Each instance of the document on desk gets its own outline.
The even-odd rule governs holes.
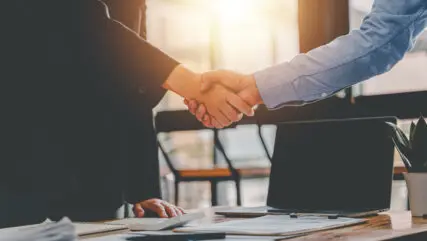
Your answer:
[[[64,218],[58,222],[54,222],[48,219],[42,223],[31,225],[20,226],[1,229],[0,228],[0,241],[3,241],[1,237],[7,237],[6,235],[18,233],[24,233],[29,231],[34,232],[38,230],[40,231],[47,230],[52,230],[52,227],[57,228],[57,227],[64,228],[72,227],[73,231],[76,235],[81,236],[92,234],[108,232],[116,231],[121,230],[126,230],[128,226],[122,225],[118,225],[98,223],[87,223],[71,222],[68,218]],[[44,234],[41,231],[40,234]]]
[[[175,229],[174,232],[214,232],[212,231],[224,232],[231,235],[243,235],[266,236],[282,236],[303,234],[308,233],[353,225],[365,222],[367,221],[363,219],[346,218],[342,217],[335,219],[328,219],[327,217],[311,216],[301,216],[297,218],[292,218],[288,215],[268,215],[263,217],[240,220],[237,220],[213,224],[197,226],[191,226]]]
[[[91,234],[103,233],[116,231],[129,229],[124,225],[117,225],[98,223],[81,223],[77,222],[72,224],[75,226],[76,232],[79,236],[83,236]]]
[[[64,218],[58,222],[53,222],[49,221],[41,224],[16,227],[0,229],[0,241],[26,241],[30,240],[35,241],[77,241],[77,235],[75,227],[72,223],[68,218]]]

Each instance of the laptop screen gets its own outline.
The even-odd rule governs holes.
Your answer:
[[[389,130],[384,121],[396,123],[396,118],[374,118],[370,119],[357,119],[294,123],[278,125],[275,144],[267,205],[276,208],[306,210],[352,210],[375,209],[388,209],[390,205],[393,165],[394,149],[392,141],[389,137]]]

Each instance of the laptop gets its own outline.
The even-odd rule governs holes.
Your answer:
[[[389,134],[389,130],[385,122],[397,123],[395,117],[381,117],[379,118],[370,118],[284,123],[278,125],[276,134],[267,201],[267,206],[259,207],[240,207],[218,211],[217,214],[229,216],[248,217],[262,216],[269,214],[320,214],[350,217],[360,217],[372,215],[388,210],[390,205],[394,157],[394,146]]]

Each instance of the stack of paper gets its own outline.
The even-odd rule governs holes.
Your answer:
[[[14,240],[12,237],[17,237],[15,240],[40,240],[38,239],[33,239],[33,237],[43,237],[47,235],[52,235],[50,239],[39,239],[42,240],[59,240],[63,241],[68,240],[74,240],[72,239],[54,239],[57,237],[68,237],[70,233],[74,236],[82,236],[92,234],[108,232],[129,229],[124,225],[116,225],[100,223],[72,223],[68,218],[64,218],[58,222],[54,222],[48,219],[45,222],[38,224],[22,226],[0,229],[0,241],[9,240]],[[23,239],[16,239],[22,237]]]
[[[335,228],[353,225],[365,222],[367,220],[361,219],[345,218],[341,217],[336,219],[328,219],[327,217],[311,216],[301,216],[297,218],[292,218],[287,215],[268,215],[263,217],[241,220],[237,220],[213,224],[190,227],[185,227],[174,230],[177,232],[226,232],[227,234],[242,235],[272,236],[283,236],[303,234],[318,231]]]
[[[72,223],[67,217],[58,222],[47,222],[42,224],[26,226],[10,228],[0,229],[0,241],[26,241],[30,240],[35,241],[73,241],[77,240],[77,236],[74,225]]]

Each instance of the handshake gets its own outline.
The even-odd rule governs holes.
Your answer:
[[[243,115],[254,116],[254,106],[263,103],[255,81],[254,77],[250,75],[245,75],[230,71],[224,70],[211,71],[200,74],[195,73],[187,69],[179,64],[172,72],[166,81],[163,85],[164,88],[171,90],[185,98],[185,103],[188,107],[190,112],[195,115],[197,119],[207,127],[212,128],[224,128],[242,119]]]
[[[190,112],[201,122],[207,127],[212,128],[223,128],[228,126],[235,122],[240,121],[244,114],[248,116],[254,116],[254,106],[263,103],[256,85],[254,77],[250,75],[243,75],[235,72],[224,70],[218,70],[200,74],[200,95],[193,99],[185,98],[184,102],[187,106]]]

